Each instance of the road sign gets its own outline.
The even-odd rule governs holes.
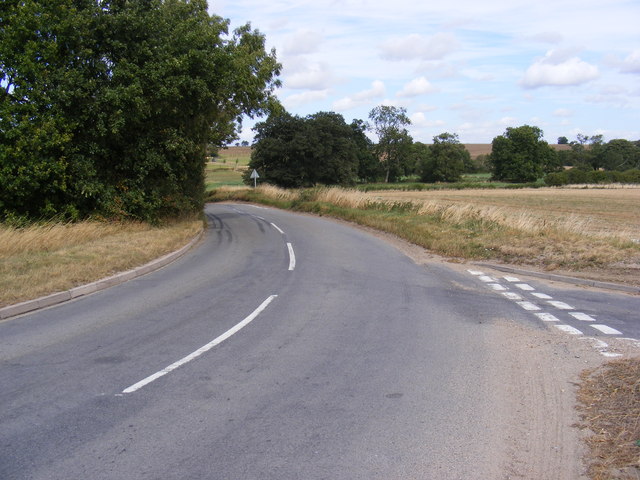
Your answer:
[[[251,174],[250,177],[250,178],[254,180],[254,187],[255,189],[257,182],[258,177],[259,179],[259,175],[256,169],[254,169]]]

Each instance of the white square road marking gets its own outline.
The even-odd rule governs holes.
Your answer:
[[[500,284],[494,283],[490,283],[487,285],[493,289],[493,290],[498,291],[504,291],[508,289],[506,288]]]
[[[622,332],[619,331],[606,325],[596,324],[592,324],[591,326],[596,329],[605,334],[612,335],[622,335]]]
[[[529,311],[533,311],[540,310],[540,307],[539,307],[534,304],[530,302],[524,301],[515,302],[522,307],[524,309]]]
[[[522,296],[517,293],[513,292],[504,292],[503,295],[507,298],[511,300],[522,300],[523,298]]]
[[[495,282],[497,281],[493,278],[489,276],[485,275],[479,277],[480,280],[487,283],[491,282]]]
[[[544,293],[533,292],[532,295],[538,298],[548,300],[554,298]]]
[[[522,283],[518,284],[516,284],[517,287],[524,291],[532,291],[536,289],[528,284]]]
[[[506,276],[504,277],[503,277],[506,281],[511,282],[520,282],[520,279],[516,277]]]
[[[592,322],[597,320],[594,318],[584,313],[578,312],[569,312],[569,314],[578,320]]]
[[[563,310],[574,310],[574,307],[571,306],[563,302],[557,301],[548,301],[548,303],[557,308]]]
[[[568,325],[565,325],[561,324],[559,325],[555,325],[553,326],[564,332],[569,334],[576,335],[581,335],[584,333],[579,330],[575,328]]]
[[[474,270],[467,270],[470,274],[475,276],[484,275],[484,273],[480,271]]]
[[[535,313],[536,316],[541,320],[547,322],[558,322],[559,320],[558,318],[551,314],[547,313]]]

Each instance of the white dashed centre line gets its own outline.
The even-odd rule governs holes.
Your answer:
[[[292,271],[295,269],[296,263],[296,259],[294,251],[291,243],[287,243],[289,254],[290,259],[288,271]]]
[[[198,357],[230,337],[239,331],[254,320],[278,295],[271,295],[257,308],[248,316],[243,320],[207,344],[190,354],[177,361],[163,369],[151,375],[122,391],[123,394],[132,393],[163,376]]]
[[[281,229],[275,224],[271,222],[272,223],[270,223],[273,228],[277,230],[280,234],[284,235],[284,231]]]

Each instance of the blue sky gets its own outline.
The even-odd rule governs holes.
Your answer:
[[[230,20],[233,28],[248,22],[265,34],[268,48],[275,48],[283,69],[278,97],[289,112],[303,116],[321,111],[332,111],[342,114],[348,123],[354,118],[366,120],[371,109],[381,104],[405,107],[413,124],[408,128],[415,141],[430,143],[434,136],[444,132],[457,133],[462,143],[489,143],[507,127],[528,124],[542,128],[546,141],[554,144],[560,135],[574,140],[577,135],[603,134],[606,141],[616,138],[640,140],[640,1],[603,0],[509,0],[444,0],[440,1],[388,0],[227,0],[210,3],[209,11]],[[252,141],[251,122],[246,122],[240,139]]]

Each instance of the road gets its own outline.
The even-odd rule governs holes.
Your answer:
[[[0,478],[8,480],[37,479],[327,479],[502,478],[506,467],[505,436],[497,425],[507,417],[499,410],[504,401],[504,376],[495,370],[496,326],[506,318],[542,333],[548,325],[491,285],[503,283],[506,292],[525,282],[494,278],[482,280],[485,272],[472,272],[436,264],[421,267],[384,241],[362,231],[321,218],[246,205],[207,205],[210,227],[202,243],[179,260],[159,271],[84,298],[0,323]],[[625,312],[638,312],[638,300],[631,297],[605,303],[616,296],[595,297],[556,289],[551,293],[596,318],[605,304],[610,326],[630,336],[638,325]]]

